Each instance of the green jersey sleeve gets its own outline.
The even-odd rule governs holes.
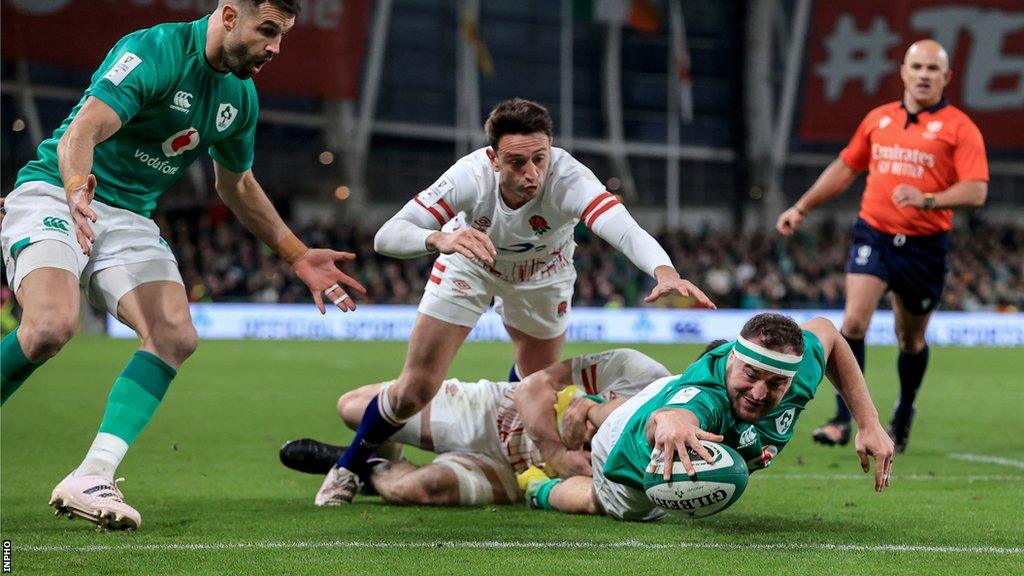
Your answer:
[[[102,101],[114,110],[124,125],[138,113],[147,103],[164,98],[175,82],[175,73],[180,67],[175,52],[161,48],[161,38],[166,35],[160,29],[148,29],[138,31],[125,37],[112,48],[92,79],[92,83],[85,93]]]
[[[717,385],[704,386],[697,384],[688,386],[677,391],[669,398],[663,408],[682,408],[691,412],[697,417],[701,429],[712,433],[721,434],[732,423],[731,408],[726,391]]]
[[[233,127],[229,128],[235,130],[231,136],[217,142],[207,150],[209,154],[217,164],[235,173],[243,173],[252,167],[254,160],[254,149],[255,135],[259,112],[258,98],[252,81],[248,80],[246,84],[245,101],[245,115],[244,122],[237,124],[237,128]],[[218,110],[218,115],[226,113],[225,109]]]

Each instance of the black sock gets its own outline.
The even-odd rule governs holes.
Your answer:
[[[865,365],[865,343],[863,338],[855,339],[844,335],[844,339],[847,341],[860,368],[863,374]],[[850,411],[840,395],[836,393],[837,410],[835,419],[845,422],[850,422],[852,416]]]
[[[927,344],[921,351],[915,354],[900,352],[898,356],[897,366],[900,382],[900,401],[895,415],[901,419],[909,418],[929,360],[929,349]]]

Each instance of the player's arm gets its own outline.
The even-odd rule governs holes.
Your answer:
[[[635,266],[656,279],[658,283],[644,301],[650,303],[668,294],[675,293],[693,298],[703,306],[714,309],[715,305],[702,291],[689,281],[682,278],[673,265],[669,256],[656,240],[624,209],[603,218],[599,215],[595,218],[590,219],[592,230],[610,244],[626,255]]]
[[[67,197],[68,204],[76,229],[76,236],[84,254],[90,254],[92,244],[96,239],[89,223],[96,221],[97,217],[90,205],[96,188],[96,177],[91,173],[95,147],[115,134],[120,128],[122,123],[117,113],[107,104],[98,98],[89,96],[58,142],[57,148],[58,164]]]
[[[555,405],[557,398],[557,393],[573,383],[572,374],[572,360],[570,359],[552,365],[528,376],[516,387],[514,400],[524,425],[524,430],[541,452],[546,464],[552,467],[563,477],[575,475],[591,475],[589,457],[580,451],[571,451],[566,448],[557,429]]]
[[[677,454],[687,473],[693,477],[695,471],[689,456],[688,450],[692,450],[710,464],[713,459],[699,440],[721,442],[725,437],[702,430],[698,416],[692,411],[686,408],[673,407],[660,409],[653,412],[647,422],[646,431],[648,442],[654,446],[655,452],[663,451],[666,464],[673,462]],[[672,465],[665,465],[665,481],[671,480]]]
[[[805,217],[817,207],[828,202],[848,189],[855,179],[859,172],[850,167],[842,158],[837,157],[822,173],[815,182],[798,200],[794,205],[782,213],[778,218],[776,227],[778,232],[785,236],[792,235]]]
[[[489,237],[477,229],[469,227],[452,232],[446,232],[439,229],[444,222],[444,213],[440,209],[426,208],[414,198],[380,228],[374,237],[374,249],[379,253],[386,256],[405,259],[418,257],[432,253],[452,254],[457,252],[471,259],[479,259],[492,265],[496,251]]]
[[[336,284],[348,286],[365,295],[366,290],[359,282],[337,269],[336,262],[355,260],[355,254],[327,249],[311,249],[301,242],[284,222],[255,178],[251,170],[237,173],[227,169],[215,161],[216,190],[222,199],[239,219],[244,226],[292,266],[296,274],[308,287],[321,314],[325,313],[322,294]],[[356,305],[354,301],[338,289],[333,289],[328,295],[342,311],[356,310]]]
[[[977,180],[965,180],[957,183],[945,190],[935,194],[925,193],[916,187],[906,184],[900,184],[893,189],[892,196],[894,202],[899,207],[910,206],[923,210],[977,208],[983,206],[987,198],[988,182]]]
[[[880,423],[877,411],[870,397],[864,377],[849,345],[832,323],[827,319],[819,317],[806,322],[802,327],[811,332],[821,341],[826,357],[826,374],[843,398],[856,420],[858,429],[855,444],[864,472],[870,471],[868,455],[876,459],[875,491],[882,491],[889,485],[894,446],[892,441]]]

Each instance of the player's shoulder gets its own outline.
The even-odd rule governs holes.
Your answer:
[[[146,48],[161,55],[173,56],[182,53],[190,40],[193,22],[172,22],[158,24],[151,27],[134,31],[124,36],[119,43]]]
[[[593,173],[581,162],[575,158],[566,150],[553,146],[551,149],[550,172],[550,177],[557,179],[587,175],[593,176]]]

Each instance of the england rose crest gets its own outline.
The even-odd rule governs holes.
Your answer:
[[[557,306],[556,311],[556,315],[560,318],[566,314],[568,310],[568,305],[567,301],[561,301]]]
[[[542,235],[551,229],[550,228],[547,222],[542,216],[538,215],[532,215],[529,220],[529,224],[533,230],[537,235]]]

